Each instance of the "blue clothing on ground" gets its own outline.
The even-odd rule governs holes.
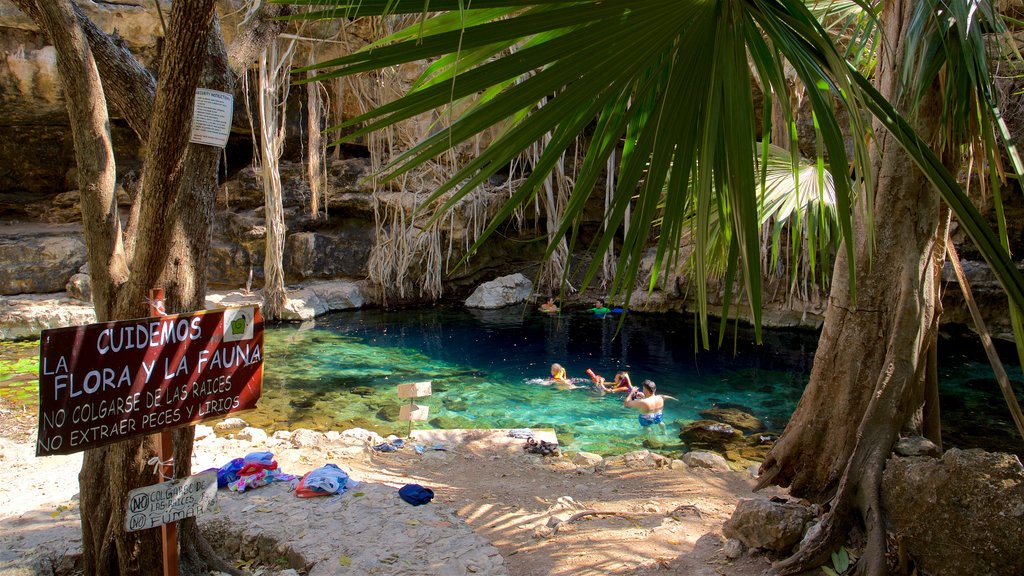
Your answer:
[[[434,495],[433,491],[418,484],[408,484],[400,488],[398,492],[400,497],[405,501],[413,506],[417,506],[428,503],[432,499]]]
[[[245,463],[255,463],[267,466],[271,466],[274,460],[272,452],[266,451],[259,451],[247,454],[244,458]]]
[[[309,472],[305,479],[304,485],[309,488],[328,493],[339,493],[345,490],[349,478],[350,477],[335,464],[329,463],[321,467]]]
[[[238,472],[242,469],[245,464],[244,458],[235,458],[217,470],[218,488],[225,488],[232,482],[236,481],[238,478]]]
[[[657,424],[662,424],[663,416],[662,412],[658,412],[651,414],[642,414],[638,415],[639,423],[641,427],[645,427]]]

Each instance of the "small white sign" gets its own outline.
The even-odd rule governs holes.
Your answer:
[[[397,390],[397,394],[400,399],[414,398],[432,395],[432,384],[430,380],[425,382],[420,382],[398,385]]]
[[[239,308],[229,308],[224,311],[224,323],[223,342],[233,342],[252,339],[254,331],[255,317],[255,308],[251,306]]]
[[[227,143],[231,129],[233,110],[233,94],[202,88],[198,88],[196,92],[190,138],[191,143],[207,145],[224,148]]]
[[[429,410],[428,406],[412,404],[402,405],[400,409],[399,420],[404,421],[424,421],[428,419]]]
[[[210,471],[182,479],[139,488],[129,492],[126,522],[126,528],[129,532],[152,528],[208,512],[216,503],[217,481],[216,471]]]

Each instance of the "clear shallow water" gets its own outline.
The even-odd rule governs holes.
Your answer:
[[[408,425],[396,422],[399,405],[394,386],[401,383],[432,380],[435,394],[418,402],[429,406],[432,422],[417,423],[416,428],[554,427],[567,448],[610,454],[638,448],[642,438],[635,411],[621,407],[622,395],[595,396],[585,389],[559,390],[541,384],[553,362],[561,363],[576,382],[587,385],[586,367],[611,379],[617,370],[629,370],[635,385],[648,378],[657,382],[660,392],[677,398],[666,402],[666,450],[676,450],[677,421],[698,419],[702,410],[724,403],[743,406],[763,421],[769,430],[782,431],[798,401],[810,371],[817,335],[804,332],[765,329],[763,346],[753,346],[750,332],[741,328],[734,350],[731,326],[722,351],[695,351],[691,317],[629,314],[617,334],[618,315],[600,319],[582,311],[550,317],[530,309],[522,313],[435,308],[399,311],[369,310],[341,313],[318,319],[315,325],[276,325],[266,331],[264,393],[256,410],[240,414],[252,424],[272,430],[305,427],[323,430],[363,427],[383,433],[404,433]],[[944,438],[947,446],[1017,452],[1024,457],[1024,442],[1017,433],[976,337],[944,337],[940,342],[941,397]],[[15,406],[32,406],[37,400],[38,342],[0,342],[0,396]],[[1016,351],[1007,346],[999,350],[1020,401],[1024,404],[1024,378],[1018,365],[1008,365]]]
[[[669,430],[662,438],[670,451],[677,443],[678,421],[701,419],[700,411],[722,404],[740,405],[761,419],[769,430],[781,431],[799,400],[812,362],[817,335],[790,331],[765,331],[764,346],[753,346],[751,334],[741,329],[734,349],[731,327],[724,351],[695,351],[693,322],[686,316],[628,315],[619,330],[618,315],[600,319],[582,311],[550,317],[530,309],[522,313],[439,308],[399,311],[369,310],[341,313],[318,319],[314,327],[278,326],[267,329],[264,389],[259,409],[243,416],[254,425],[274,429],[305,427],[326,430],[360,426],[384,433],[405,431],[407,424],[396,422],[399,403],[394,390],[397,384],[431,379],[435,395],[418,403],[429,405],[431,422],[417,423],[416,428],[554,427],[567,448],[609,454],[638,448],[643,439],[635,411],[622,407],[622,395],[595,396],[589,389],[559,390],[543,384],[552,362],[563,364],[573,382],[588,386],[587,367],[609,379],[619,370],[629,370],[635,385],[648,378],[657,382],[659,391],[677,399],[666,401],[665,418]],[[943,418],[956,425],[946,427],[953,445],[1024,452],[1024,444],[1015,433],[984,356],[959,340],[948,345],[959,352],[943,355]],[[1009,367],[1012,380],[1023,381],[1018,367]]]

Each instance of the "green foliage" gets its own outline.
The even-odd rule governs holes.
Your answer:
[[[823,573],[829,576],[839,576],[847,574],[856,561],[856,557],[853,552],[842,546],[838,551],[831,553],[831,566],[826,565],[820,567]]]
[[[953,210],[1016,304],[1024,304],[1024,281],[997,238],[929,146],[847,60],[852,46],[874,47],[874,15],[869,11],[828,13],[846,47],[842,52],[806,5],[793,0],[547,0],[475,0],[468,9],[462,1],[386,0],[299,0],[290,3],[321,8],[295,17],[345,17],[359,15],[422,14],[420,21],[385,42],[317,66],[323,79],[421,60],[433,62],[410,94],[338,126],[355,130],[342,139],[347,141],[388,125],[470,98],[471,104],[414,147],[397,155],[384,170],[387,178],[395,178],[491,127],[502,127],[503,134],[423,203],[435,220],[536,142],[550,139],[527,178],[511,196],[474,246],[474,250],[521,206],[532,201],[549,173],[585,129],[592,135],[555,239],[568,235],[574,247],[585,207],[609,158],[618,153],[616,193],[606,209],[604,231],[592,247],[595,255],[580,289],[585,289],[598,273],[602,255],[618,245],[612,298],[628,301],[653,237],[656,247],[651,283],[678,264],[683,237],[695,241],[692,278],[706,347],[707,281],[724,253],[728,290],[735,276],[758,327],[760,323],[759,196],[751,70],[766,93],[788,94],[788,80],[794,73],[806,91],[826,167],[819,158],[817,174],[852,174],[851,161],[861,180],[834,179],[837,239],[845,240],[851,287],[855,291],[851,236],[854,188],[873,189],[866,138],[854,138],[851,157],[833,107],[834,100],[847,109],[851,135],[869,135],[861,113],[867,109],[897,138]],[[793,125],[792,110],[783,104],[784,122]],[[718,218],[717,239],[711,233],[712,217]],[[714,241],[727,248],[719,252],[708,251]]]

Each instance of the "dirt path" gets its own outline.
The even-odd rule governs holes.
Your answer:
[[[739,498],[768,498],[771,494],[751,494],[752,481],[746,474],[709,472],[697,469],[629,468],[613,459],[605,469],[578,468],[566,458],[543,458],[523,453],[517,444],[477,442],[451,444],[448,451],[427,451],[420,456],[409,447],[393,453],[289,447],[284,444],[257,445],[235,440],[217,439],[197,442],[194,469],[220,464],[254,450],[271,449],[287,473],[300,473],[328,462],[335,462],[358,480],[398,486],[416,482],[435,490],[435,502],[454,509],[475,531],[499,549],[512,576],[676,573],[690,575],[761,576],[770,566],[768,559],[749,553],[731,561],[724,556],[721,529]],[[81,456],[34,458],[32,448],[35,421],[31,415],[8,410],[0,415],[0,464],[11,473],[0,487],[0,524],[5,526],[0,544],[11,555],[43,545],[64,545],[73,552],[77,544],[77,477]],[[581,510],[611,511],[627,516],[586,516],[553,532],[549,527],[552,518],[564,519]],[[19,569],[0,563],[0,574],[24,574]]]

